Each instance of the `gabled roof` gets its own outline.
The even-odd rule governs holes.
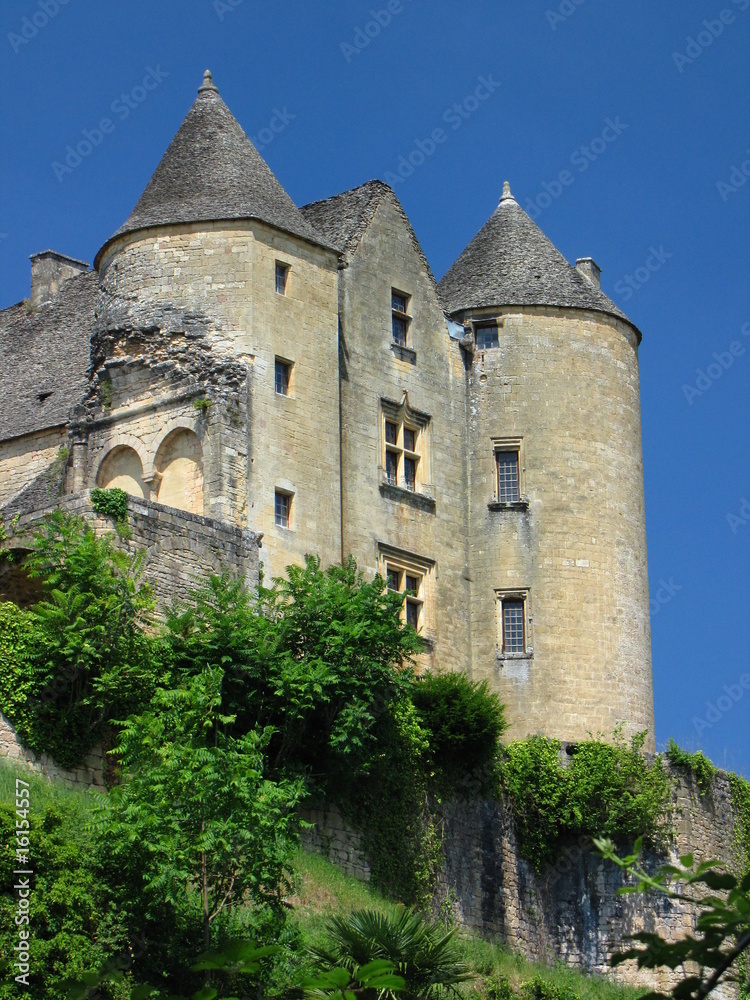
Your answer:
[[[0,441],[68,423],[70,410],[83,400],[87,390],[90,361],[90,346],[98,284],[97,274],[92,271],[66,280],[52,301],[33,310],[27,301],[0,311]]]
[[[420,258],[431,281],[436,284],[432,271],[409,220],[399,200],[390,186],[379,180],[372,180],[360,186],[327,199],[302,206],[301,212],[321,236],[341,252],[343,265],[348,266],[356,253],[362,238],[372,221],[379,206],[384,199],[390,199],[406,225],[413,248]]]
[[[305,219],[223,101],[207,70],[195,101],[160,162],[129,218],[103,246],[94,261],[97,268],[107,246],[118,236],[148,227],[171,224],[239,219],[257,219],[316,244],[327,245]]]
[[[472,309],[509,305],[547,305],[604,312],[630,322],[616,304],[570,264],[514,199],[506,182],[503,194],[497,209],[440,281],[438,286],[444,307],[449,315]]]

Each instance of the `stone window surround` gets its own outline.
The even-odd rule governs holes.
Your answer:
[[[274,385],[275,395],[287,398],[293,397],[294,393],[294,362],[287,358],[277,355],[274,357]],[[287,370],[286,391],[280,392],[278,386],[279,384],[277,366],[284,366]]]
[[[291,272],[291,264],[287,261],[276,258],[274,276],[276,294],[282,297],[286,297],[289,289],[289,280]]]
[[[431,416],[411,407],[408,400],[408,395],[405,391],[401,403],[385,398],[380,398],[379,415],[379,481],[382,491],[386,487],[389,495],[393,496],[395,490],[398,499],[420,498],[434,505],[434,488],[431,484]],[[415,450],[412,454],[418,456],[414,490],[407,488],[403,479],[403,428],[416,432]],[[400,479],[395,483],[389,481],[386,469],[386,453],[390,450],[398,451],[399,458]],[[396,447],[386,443],[386,422],[394,423],[399,427]]]
[[[495,588],[497,628],[496,657],[497,661],[526,660],[533,658],[533,636],[532,632],[533,620],[530,589],[526,587],[515,587],[511,588]],[[524,652],[505,652],[503,646],[503,603],[510,600],[523,602],[524,628]]]
[[[420,634],[426,641],[430,650],[434,644],[435,638],[436,561],[429,557],[424,557],[384,542],[377,542],[377,560],[378,572],[386,581],[388,568],[401,572],[405,575],[417,576],[421,582],[420,595],[422,620]]]
[[[488,502],[488,509],[494,512],[510,510],[528,511],[529,503],[526,493],[526,467],[524,437],[518,436],[496,437],[492,436],[491,441],[493,496]],[[498,484],[497,479],[498,473],[496,456],[498,452],[513,452],[518,452],[518,473],[519,499],[515,501],[499,501],[498,496]]]

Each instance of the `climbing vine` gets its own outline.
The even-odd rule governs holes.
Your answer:
[[[106,489],[96,488],[91,490],[91,500],[93,509],[103,516],[112,518],[115,522],[115,528],[120,537],[127,538],[132,537],[132,532],[128,524],[128,496],[125,491],[117,487]]]
[[[711,761],[700,751],[690,753],[680,748],[671,737],[666,748],[666,756],[672,764],[690,772],[695,776],[701,795],[705,795],[711,789],[717,770]]]
[[[671,832],[671,783],[659,757],[651,761],[642,752],[645,733],[637,734],[628,743],[617,730],[611,742],[591,739],[569,747],[570,761],[564,765],[560,741],[538,736],[504,746],[500,767],[500,785],[508,798],[515,817],[520,852],[538,873],[557,857],[566,839],[584,836],[605,836],[620,842],[631,842],[642,835],[656,847],[665,847]]]

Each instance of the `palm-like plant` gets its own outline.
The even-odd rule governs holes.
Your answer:
[[[440,925],[428,922],[412,910],[405,909],[393,917],[374,910],[359,910],[346,917],[333,917],[326,923],[331,945],[327,948],[310,948],[310,955],[325,967],[338,966],[352,971],[377,959],[391,960],[395,967],[395,972],[405,980],[405,988],[397,990],[398,1000],[435,1000],[449,993],[457,994],[456,985],[473,978],[468,966],[462,961],[452,940],[455,931],[445,931]],[[394,996],[389,990],[384,996]]]

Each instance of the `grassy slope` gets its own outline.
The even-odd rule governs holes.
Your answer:
[[[465,990],[465,997],[486,996],[501,977],[508,980],[514,992],[519,991],[524,983],[538,977],[559,990],[560,1000],[573,1000],[574,995],[584,1000],[633,1000],[640,992],[601,977],[584,975],[561,965],[551,967],[532,963],[474,935],[465,932],[457,938],[464,959],[477,974],[476,982]],[[294,908],[293,917],[307,943],[318,943],[324,939],[325,919],[332,914],[345,914],[360,908],[371,908],[394,913],[398,906],[354,878],[345,875],[320,856],[299,849],[294,859],[294,866],[299,874],[299,883],[295,896],[289,901]]]

